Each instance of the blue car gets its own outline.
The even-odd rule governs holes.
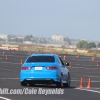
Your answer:
[[[20,76],[20,82],[21,86],[25,86],[29,85],[32,86],[36,84],[56,84],[57,87],[70,87],[71,81],[70,73],[66,66],[69,66],[69,63],[63,63],[62,59],[57,55],[55,54],[31,54],[31,55],[27,57],[27,58],[21,67]]]

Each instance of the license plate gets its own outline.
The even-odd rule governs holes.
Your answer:
[[[42,67],[35,67],[35,70],[42,70]]]

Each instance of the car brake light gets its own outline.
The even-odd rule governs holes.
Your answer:
[[[30,70],[32,68],[30,67],[21,67],[21,70]]]
[[[53,66],[49,66],[51,67],[46,67],[48,71],[49,70],[57,70],[57,67]]]

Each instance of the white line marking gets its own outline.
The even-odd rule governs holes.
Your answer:
[[[100,69],[100,68],[87,68],[83,67],[83,69],[94,69],[92,70],[96,69]],[[93,65],[92,65],[93,67],[95,66]]]
[[[7,69],[6,69],[0,68],[1,70],[5,70],[9,71],[18,72],[13,70]]]
[[[87,77],[91,77],[100,78],[100,76],[95,76],[83,75]]]
[[[98,93],[100,93],[100,91],[98,91],[86,89],[74,88],[76,89],[88,91]]]
[[[85,59],[83,60],[71,59],[79,62],[83,61],[87,61],[87,62],[92,60],[87,60]]]
[[[78,68],[89,69],[99,69],[100,71],[100,68],[91,68],[79,67],[71,67],[74,68]]]
[[[6,100],[12,100],[4,97],[3,97],[0,96],[1,99]]]
[[[27,55],[23,56],[19,56],[15,55],[17,56],[13,55],[7,55],[9,56],[20,57],[27,57]]]
[[[83,67],[71,67],[74,68],[85,68]]]
[[[1,79],[20,79],[18,78],[0,78]]]
[[[20,56],[15,55],[17,56],[13,55],[7,55],[9,56],[20,57],[26,57],[28,55]]]
[[[81,80],[70,80],[73,81],[79,82]],[[95,83],[96,82],[100,82],[100,81],[90,81]],[[87,82],[89,81],[85,81],[83,82]]]
[[[77,65],[84,66],[84,65],[80,64],[74,64],[74,63],[72,64],[76,66]],[[86,63],[85,66],[95,66],[97,65],[86,65]]]
[[[16,64],[20,64],[20,62],[18,63],[6,62],[2,62],[0,63],[5,63]]]

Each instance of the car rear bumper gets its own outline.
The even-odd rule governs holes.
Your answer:
[[[40,83],[44,82],[44,83],[49,81],[49,82],[53,81],[51,82],[55,81],[53,82],[58,81],[60,80],[59,77],[59,76],[57,72],[58,71],[54,71],[50,72],[52,71],[48,72],[50,71],[43,72],[37,71],[39,72],[28,72],[22,71],[20,74],[20,80],[21,82],[24,81],[30,82],[31,81],[38,83],[39,81]]]
[[[37,84],[53,84],[57,82],[58,82],[58,80],[50,79],[25,79],[24,82]]]

